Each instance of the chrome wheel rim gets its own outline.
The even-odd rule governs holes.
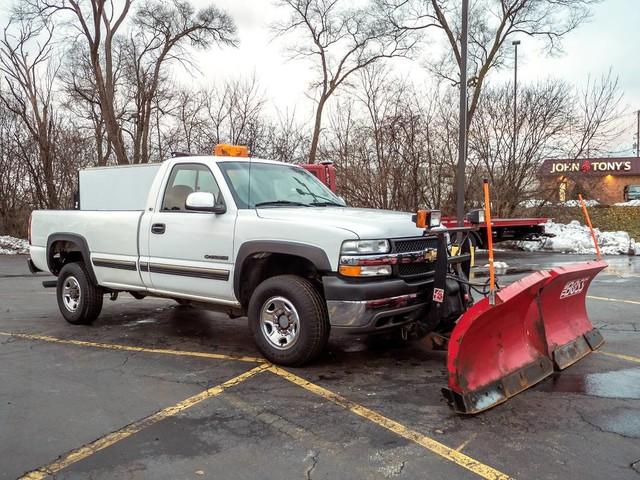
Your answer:
[[[260,320],[261,330],[263,335],[270,345],[279,350],[287,350],[293,347],[298,340],[300,328],[300,318],[297,311],[292,303],[286,298],[280,296],[276,296],[268,299],[262,306]]]
[[[68,311],[73,312],[77,311],[80,303],[81,293],[81,289],[78,280],[73,276],[69,276],[64,280],[63,287],[62,295],[63,303],[65,307]]]

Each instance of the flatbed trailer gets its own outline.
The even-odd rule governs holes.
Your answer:
[[[505,218],[507,219],[496,218],[492,219],[492,232],[493,242],[529,240],[536,240],[546,235],[545,234],[544,224],[549,220],[545,217],[536,217],[532,218]],[[477,232],[478,248],[486,248],[487,244],[487,232],[486,223],[482,222],[474,224],[466,218],[463,226],[468,227],[474,226],[478,228]],[[442,225],[448,228],[457,227],[457,219],[454,217],[445,217],[442,218]]]

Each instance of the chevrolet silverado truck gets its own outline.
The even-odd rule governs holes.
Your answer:
[[[100,314],[105,294],[116,300],[118,294],[127,292],[136,298],[161,297],[214,309],[235,317],[248,317],[249,329],[259,349],[268,360],[282,365],[301,365],[317,357],[325,347],[331,330],[361,334],[398,331],[405,335],[450,326],[471,303],[466,277],[471,255],[468,248],[452,256],[448,230],[440,225],[439,211],[431,211],[417,222],[411,213],[350,208],[315,176],[300,166],[248,157],[242,150],[227,149],[226,155],[197,156],[182,154],[158,164],[84,169],[79,172],[79,189],[75,209],[33,211],[29,231],[31,272],[47,271],[56,276],[57,302],[62,316],[71,324],[91,324]]]

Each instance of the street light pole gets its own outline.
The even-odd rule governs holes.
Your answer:
[[[459,115],[459,130],[458,159],[456,181],[456,213],[458,226],[464,226],[465,177],[467,134],[467,54],[468,32],[468,12],[469,0],[462,0],[462,13],[460,61],[460,92]]]
[[[513,144],[512,148],[513,156],[513,160],[514,166],[516,159],[517,137],[517,80],[518,58],[518,45],[520,45],[520,40],[515,40],[511,43],[515,48],[514,82],[513,115]]]
[[[640,110],[638,110],[638,122],[636,135],[636,157],[640,157]]]

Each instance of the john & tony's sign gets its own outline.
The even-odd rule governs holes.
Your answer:
[[[541,174],[547,176],[569,175],[573,174],[580,175],[604,175],[608,174],[621,175],[640,175],[640,158],[603,158],[601,159],[561,160],[548,159],[544,161],[541,167]]]

